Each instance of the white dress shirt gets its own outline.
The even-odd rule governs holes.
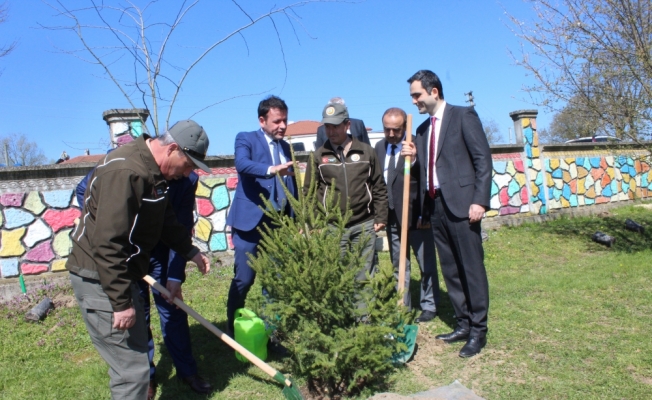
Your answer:
[[[268,148],[272,159],[272,164],[274,161],[274,147],[275,147],[272,142],[274,139],[269,135],[261,128],[260,130],[263,134],[268,144]],[[279,157],[281,164],[285,163],[288,161],[284,154],[283,150],[280,144],[280,139],[279,142]],[[273,165],[269,167],[268,166],[267,175],[271,175],[271,169]]]
[[[442,120],[446,102],[442,100],[442,103],[434,115],[436,119],[436,125],[434,130],[435,138],[435,153],[434,151],[435,161],[438,150],[438,143]],[[426,161],[426,168],[427,172],[426,177],[426,188],[430,187],[429,186],[430,173],[429,168],[430,145],[431,135],[433,134],[432,123],[430,126],[426,144],[426,154],[423,156]],[[434,188],[439,190],[439,182],[437,178],[436,165],[434,168],[433,180]]]

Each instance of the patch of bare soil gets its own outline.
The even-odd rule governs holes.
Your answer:
[[[638,375],[634,375],[635,379],[640,382],[647,385],[652,385],[652,378]]]
[[[74,296],[68,294],[62,293],[56,293],[51,300],[52,300],[55,308],[71,308],[77,306],[77,302]]]
[[[433,370],[437,373],[440,372],[444,364],[444,360],[451,358],[451,353],[450,346],[440,340],[435,339],[435,335],[428,332],[423,329],[419,329],[417,339],[417,347],[413,359],[405,366],[419,378],[426,378],[423,372],[426,370]]]
[[[456,369],[452,378],[460,381],[463,385],[473,388],[473,392],[479,396],[483,396],[482,387],[486,387],[500,380],[518,384],[524,384],[528,366],[524,363],[517,364],[513,363],[511,354],[505,350],[492,348],[491,343],[478,355],[465,360],[460,366],[458,352],[464,343],[450,345],[440,340],[435,339],[435,335],[420,328],[417,338],[417,350],[412,361],[406,365],[419,381],[431,379],[432,375],[437,375],[452,368]],[[546,380],[545,376],[540,378]]]
[[[79,365],[80,364],[97,359],[99,357],[96,351],[94,350],[89,350],[84,352],[64,355],[63,358],[66,360]]]

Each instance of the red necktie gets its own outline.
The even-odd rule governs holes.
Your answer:
[[[435,194],[434,179],[435,160],[436,156],[435,147],[436,139],[435,135],[436,117],[432,116],[431,119],[431,131],[429,147],[428,166],[428,189],[430,197],[434,200]]]

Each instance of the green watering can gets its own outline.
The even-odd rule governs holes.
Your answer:
[[[267,356],[267,345],[269,337],[265,327],[264,321],[260,318],[251,310],[244,308],[238,308],[235,313],[234,329],[235,341],[241,345],[262,360],[266,360]],[[236,358],[244,363],[249,361],[236,351]]]

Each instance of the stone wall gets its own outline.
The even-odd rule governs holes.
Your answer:
[[[493,168],[490,209],[486,214],[487,225],[512,224],[515,218],[528,218],[566,210],[570,212],[647,197],[652,193],[652,171],[646,150],[634,145],[615,146],[595,143],[548,146],[539,146],[536,128],[536,110],[511,113],[516,125],[520,124],[523,146],[492,146]],[[74,195],[76,185],[94,165],[90,164],[62,164],[40,167],[0,168],[0,280],[16,278],[19,274],[30,275],[62,271],[71,247],[70,235],[81,213]],[[197,218],[194,241],[203,251],[223,253],[232,249],[230,230],[225,221],[238,182],[232,156],[208,157],[207,164],[213,169],[211,174],[200,172],[200,181],[197,193]],[[307,160],[307,154],[299,154],[298,158],[303,167]]]

